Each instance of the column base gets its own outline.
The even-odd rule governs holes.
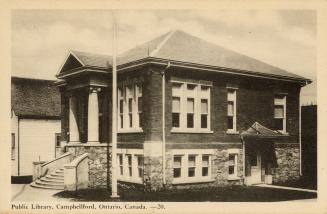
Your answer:
[[[79,141],[69,141],[69,143],[68,141],[66,145],[73,144],[81,144],[81,142]]]

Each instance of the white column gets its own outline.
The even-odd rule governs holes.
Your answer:
[[[70,142],[74,142],[76,143],[80,141],[79,136],[78,126],[77,121],[77,109],[76,96],[75,98],[72,94],[69,99],[69,140]]]
[[[98,93],[100,90],[100,88],[97,88],[91,87],[89,91],[88,108],[88,143],[99,143],[99,112],[98,97]]]

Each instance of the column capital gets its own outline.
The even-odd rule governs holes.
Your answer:
[[[97,93],[101,91],[101,87],[94,86],[90,86],[89,89],[89,93]]]

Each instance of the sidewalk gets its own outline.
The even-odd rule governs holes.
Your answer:
[[[305,189],[299,188],[289,187],[281,186],[273,185],[263,184],[259,184],[254,186],[263,187],[270,188],[283,189],[290,190],[301,191],[308,192],[317,193],[317,190]]]
[[[59,192],[61,192],[61,190],[42,189],[36,188],[31,187],[29,184],[12,184],[11,187],[12,192],[11,193],[11,200],[14,202],[22,201],[26,202],[35,201],[52,201],[50,202],[57,201],[70,201],[70,199],[58,198],[54,197],[53,195]]]

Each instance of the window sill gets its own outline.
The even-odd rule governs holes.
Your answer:
[[[185,184],[200,183],[205,183],[214,182],[215,180],[216,179],[206,178],[197,178],[193,179],[185,178],[186,179],[180,178],[178,179],[174,178],[174,181],[173,179],[172,184]]]
[[[226,133],[227,134],[231,135],[235,135],[239,134],[239,131],[233,130],[227,130]]]
[[[240,180],[243,178],[236,176],[228,176],[228,180],[230,181],[235,180]]]
[[[176,128],[172,128],[171,131],[171,133],[189,133],[202,134],[213,133],[213,131],[212,130],[204,129],[205,130],[197,129],[184,129]]]
[[[117,131],[118,135],[120,133],[142,133],[143,131],[143,129],[141,128],[132,128],[134,129],[129,129],[119,130]]]
[[[143,184],[143,181],[141,179],[129,178],[123,178],[121,177],[117,179],[119,181],[133,183],[139,184]]]

